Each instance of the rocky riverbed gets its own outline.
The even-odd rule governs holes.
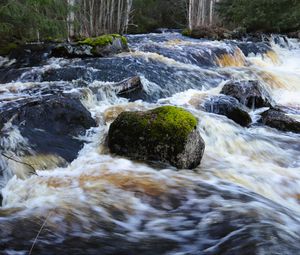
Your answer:
[[[113,55],[64,57],[51,54],[53,46],[30,45],[22,53],[1,59],[0,78],[0,183],[2,198],[0,210],[0,254],[80,254],[229,254],[298,254],[300,237],[300,130],[300,41],[274,36],[260,41],[234,40],[214,41],[188,38],[176,33],[127,35],[129,50]],[[123,155],[112,150],[107,137],[110,127],[122,112],[153,113],[154,109],[175,106],[186,111],[196,119],[195,132],[201,136],[205,145],[200,165],[177,167],[169,158]],[[134,136],[134,127],[127,125],[119,129]],[[149,135],[140,130],[136,138],[149,139]],[[168,134],[174,142],[179,139]],[[156,115],[147,122],[155,122]],[[136,153],[142,149],[134,147]]]

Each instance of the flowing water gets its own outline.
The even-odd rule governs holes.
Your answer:
[[[50,58],[42,65],[31,67],[16,67],[12,61],[2,59],[2,84],[0,88],[0,110],[5,110],[8,102],[44,96],[59,91],[66,93],[81,93],[83,103],[97,121],[98,126],[90,129],[83,138],[87,143],[73,162],[60,168],[60,159],[54,155],[35,155],[25,160],[37,168],[37,175],[29,175],[27,166],[0,156],[0,163],[3,174],[0,184],[2,189],[3,202],[0,208],[0,254],[164,254],[300,254],[300,135],[281,131],[257,124],[258,111],[250,112],[254,123],[250,128],[243,128],[225,117],[201,111],[200,106],[208,96],[218,94],[226,80],[257,79],[268,90],[277,104],[286,107],[292,117],[300,120],[300,43],[295,40],[282,41],[281,45],[272,42],[272,51],[256,55],[250,54],[246,57],[234,42],[221,42],[189,39],[175,33],[128,36],[131,51],[111,58],[95,59],[68,59]],[[105,139],[110,123],[121,111],[150,109],[165,104],[177,105],[191,111],[199,120],[199,130],[207,146],[201,165],[194,170],[177,170],[167,165],[134,161],[109,154],[105,144]],[[112,83],[135,75],[141,76],[144,90],[143,100],[132,102],[117,96],[111,88]],[[21,161],[25,159],[17,151],[28,148],[27,142],[17,128],[8,123],[4,126],[7,135],[0,140],[2,150],[10,152]]]

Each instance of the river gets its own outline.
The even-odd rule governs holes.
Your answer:
[[[76,159],[69,164],[61,166],[56,155],[43,155],[31,156],[26,162],[36,166],[37,175],[29,175],[27,166],[0,156],[0,163],[3,173],[0,182],[3,199],[0,209],[0,254],[113,254],[117,255],[156,254],[196,255],[223,254],[300,254],[300,134],[284,132],[257,124],[258,111],[250,111],[254,123],[247,129],[222,116],[202,111],[199,107],[208,96],[218,94],[227,80],[259,80],[270,93],[276,104],[286,107],[292,117],[300,120],[300,43],[292,39],[284,40],[280,37],[271,41],[272,50],[264,54],[250,54],[246,57],[233,41],[212,41],[191,39],[176,33],[128,35],[130,51],[110,58],[80,59],[49,58],[43,65],[27,67],[13,67],[14,63],[2,58],[2,68],[5,72],[0,87],[0,109],[3,110],[8,102],[31,98],[40,97],[42,91],[62,90],[66,93],[83,92],[82,102],[98,123],[81,138],[87,142]],[[178,170],[167,165],[132,161],[109,153],[105,145],[105,139],[110,123],[121,111],[150,109],[167,104],[179,106],[191,111],[199,120],[198,129],[206,144],[205,152],[200,166],[193,170]],[[111,83],[136,75],[140,75],[144,89],[143,100],[131,102],[127,99],[118,97],[111,87]],[[17,127],[12,127],[8,137],[0,139],[1,146],[17,149],[23,139]],[[15,152],[14,157],[22,162],[22,157]],[[45,162],[47,170],[40,167]]]

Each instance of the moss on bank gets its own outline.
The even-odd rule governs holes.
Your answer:
[[[112,44],[114,39],[121,39],[122,43],[125,45],[127,45],[127,41],[126,37],[122,36],[118,34],[106,34],[108,35],[104,35],[96,37],[86,38],[85,40],[79,41],[79,44],[84,45],[89,45],[93,47],[101,46],[105,46],[111,44]]]
[[[19,46],[15,43],[7,43],[9,44],[1,45],[0,46],[0,55],[2,56],[9,55],[11,51],[17,48]]]

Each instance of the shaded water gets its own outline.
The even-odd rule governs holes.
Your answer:
[[[272,43],[272,50],[262,54],[250,54],[246,57],[235,42],[215,42],[189,39],[176,34],[129,35],[131,52],[105,59],[75,59],[71,60],[50,58],[42,65],[34,67],[16,67],[13,63],[3,62],[0,90],[0,111],[8,110],[9,102],[21,103],[25,99],[34,99],[53,94],[78,93],[83,103],[97,120],[98,126],[89,130],[83,139],[88,142],[73,162],[65,167],[59,167],[62,159],[54,155],[25,156],[21,151],[32,150],[17,128],[7,123],[2,131],[6,134],[0,141],[1,149],[19,160],[34,165],[38,175],[29,175],[28,167],[0,156],[0,166],[3,172],[1,181],[3,205],[0,209],[0,254],[28,254],[34,242],[33,254],[231,254],[300,254],[300,135],[287,133],[255,124],[259,112],[251,111],[254,124],[249,128],[241,127],[225,117],[201,111],[200,106],[207,96],[218,94],[226,80],[258,79],[270,92],[276,103],[286,107],[292,117],[300,119],[300,43],[291,39],[283,45]],[[105,139],[110,122],[122,111],[150,109],[166,103],[186,108],[199,118],[199,130],[207,146],[201,165],[193,171],[183,170],[177,171],[172,167],[155,163],[135,162],[109,154],[105,144]],[[110,84],[135,75],[141,76],[144,89],[143,100],[132,102],[118,97]]]

